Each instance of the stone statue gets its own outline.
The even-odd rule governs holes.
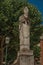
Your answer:
[[[18,53],[17,59],[15,63],[15,64],[12,65],[34,65],[34,61],[33,50],[30,50],[30,26],[29,15],[29,11],[27,7],[25,7],[23,11],[24,11],[24,14],[19,17],[19,30],[20,34],[19,32],[20,36],[19,34],[20,42],[20,51]]]
[[[28,13],[29,15],[29,11],[27,7],[25,7],[24,10],[24,14],[19,17],[19,24],[20,36],[20,50],[27,49],[29,50],[30,44],[30,26],[29,17]]]

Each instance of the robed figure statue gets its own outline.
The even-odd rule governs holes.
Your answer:
[[[29,15],[29,11],[27,7],[25,7],[24,10],[24,14],[19,17],[19,28],[20,34],[19,32],[20,36],[19,34],[20,40],[20,50],[28,49],[29,51],[30,47],[30,28]]]

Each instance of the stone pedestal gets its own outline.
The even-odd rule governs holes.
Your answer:
[[[19,54],[19,59],[20,63],[18,64],[23,65],[34,65],[34,60],[33,51],[31,50],[29,51],[20,51]]]

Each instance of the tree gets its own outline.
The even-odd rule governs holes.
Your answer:
[[[19,44],[18,31],[18,25],[17,20],[18,22],[19,15],[21,15],[21,13],[20,13],[22,9],[22,8],[24,5],[25,2],[26,4],[26,0],[23,4],[23,1],[25,0],[21,1],[20,0],[16,2],[16,0],[3,0],[5,1],[1,1],[0,8],[1,9],[0,12],[0,36],[2,36],[2,41],[4,36],[4,39],[6,36],[10,36],[11,40],[9,45],[8,48],[9,49],[8,52],[8,62],[11,58],[11,61],[13,57],[14,60],[16,58],[19,45],[18,42]],[[3,41],[4,45],[3,43],[4,50],[4,52],[6,47],[5,44],[5,42],[4,42]],[[14,58],[12,54],[12,52],[14,54]],[[5,41],[5,38],[4,40]],[[11,57],[12,55],[12,58]]]
[[[40,62],[40,47],[36,45],[37,46],[34,46],[33,50],[34,48],[34,54],[35,62],[38,64],[40,64],[39,60]]]
[[[41,25],[41,13],[37,10],[38,9],[33,6],[31,4],[29,7],[30,13],[29,11],[30,15],[30,23],[31,21],[30,33],[31,34],[30,37],[31,41],[30,39],[31,44],[31,48],[35,45],[39,43],[40,39],[41,31],[40,23]]]
[[[35,58],[39,58],[40,56],[40,52],[39,54],[40,50],[40,46],[39,48],[37,45],[34,47],[34,51],[37,51],[35,52],[34,53]]]
[[[0,33],[2,37],[3,35],[5,39],[6,36],[10,36],[11,39],[8,47],[8,62],[11,58],[12,61],[12,59],[16,59],[17,53],[19,49],[19,26],[18,28],[19,24],[19,20],[18,22],[19,16],[23,14],[23,10],[24,6],[27,6],[29,9],[29,19],[31,24],[30,27],[30,35],[31,33],[30,38],[31,46],[30,46],[32,50],[34,46],[34,45],[38,44],[40,40],[40,38],[39,38],[41,34],[41,29],[40,25],[41,21],[41,15],[39,11],[38,12],[37,8],[26,2],[28,1],[26,0],[27,1],[23,0],[17,0],[19,1],[13,0],[5,0],[0,2],[3,4],[0,4],[0,9],[1,7],[0,14]],[[3,46],[4,46],[4,52],[5,50],[5,42]],[[14,54],[14,55],[13,56],[13,54]]]

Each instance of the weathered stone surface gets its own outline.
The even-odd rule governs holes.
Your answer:
[[[19,52],[20,64],[21,65],[34,65],[34,60],[33,51],[29,50],[31,51],[26,51],[22,52],[24,51]]]
[[[22,15],[19,17],[19,30],[20,30],[20,50],[22,50],[23,48],[27,48],[29,50],[30,49],[30,25],[29,25],[29,19],[28,19],[28,8],[27,7],[24,9],[24,15]],[[27,9],[27,10],[26,9]],[[26,11],[25,11],[26,10]]]
[[[33,51],[30,50],[30,23],[28,15],[29,11],[27,7],[25,7],[24,10],[24,14],[19,17],[19,25],[20,37],[19,35],[20,39],[20,50],[18,54],[19,59],[20,63],[20,65],[34,65],[34,60]]]

